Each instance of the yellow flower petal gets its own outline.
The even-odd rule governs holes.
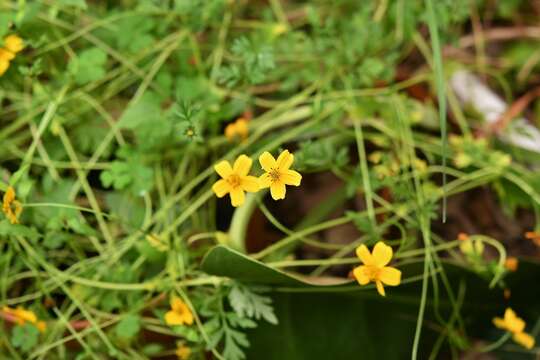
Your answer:
[[[248,121],[243,118],[239,118],[236,122],[236,132],[242,139],[246,139],[248,137],[249,131],[248,125]]]
[[[12,52],[2,48],[0,48],[0,60],[6,60],[8,63],[9,65],[9,61],[13,60],[15,58],[15,54]]]
[[[356,254],[359,259],[366,265],[372,265],[374,264],[374,260],[366,245],[363,244],[356,248]]]
[[[283,172],[282,171],[280,178],[283,182],[287,185],[299,186],[301,182],[302,177],[301,174],[293,170],[287,170]]]
[[[280,171],[284,171],[289,169],[292,164],[294,160],[294,155],[291,154],[288,150],[284,150],[279,156],[276,162],[277,162],[277,166]]]
[[[237,188],[231,189],[230,194],[231,202],[232,206],[237,207],[243,204],[245,200],[245,195],[244,191],[240,188],[239,187]]]
[[[285,199],[286,189],[285,184],[280,182],[273,182],[270,187],[271,197],[275,200]]]
[[[504,315],[504,321],[506,324],[506,328],[511,332],[522,332],[524,329],[526,324],[525,323],[522,319],[518,317],[514,311],[510,308],[507,308]]]
[[[360,285],[365,285],[369,283],[370,281],[369,277],[366,275],[365,270],[365,266],[361,265],[363,266],[359,266],[353,269],[353,274],[356,279]]]
[[[175,296],[172,296],[170,300],[170,305],[172,310],[178,312],[180,312],[185,308],[183,307],[184,303],[181,299]]]
[[[517,332],[519,333],[514,333],[513,338],[515,342],[530,350],[531,349],[533,348],[535,343],[535,339],[530,335],[524,332]]]
[[[264,171],[269,172],[274,168],[276,167],[276,161],[272,155],[268,152],[264,152],[264,153],[260,155],[259,160],[260,164]]]
[[[9,67],[9,61],[4,59],[1,59],[0,57],[0,76],[1,76],[6,72]]]
[[[395,268],[391,267],[385,267],[380,270],[380,272],[379,277],[380,281],[384,283],[385,285],[396,286],[400,284],[401,280],[401,271]]]
[[[184,345],[183,345],[177,349],[175,353],[180,360],[186,360],[190,358],[191,354],[191,349],[188,347]]]
[[[272,183],[272,180],[269,174],[267,173],[265,173],[258,178],[259,185],[261,189],[270,187]]]
[[[191,325],[193,324],[194,319],[193,315],[189,309],[186,310],[188,311],[183,314],[183,320],[184,324]]]
[[[221,177],[225,179],[230,176],[233,172],[233,170],[231,166],[228,161],[224,160],[214,165],[215,170]]]
[[[376,265],[380,267],[383,267],[387,265],[390,261],[392,257],[393,253],[393,251],[391,247],[385,244],[381,241],[379,241],[375,246],[372,254]]]
[[[251,192],[256,192],[260,190],[259,181],[256,177],[252,176],[243,176],[241,182],[241,186],[244,191]]]
[[[507,330],[506,324],[503,318],[496,317],[492,319],[493,324],[498,328]]]
[[[171,326],[179,325],[183,325],[184,323],[184,319],[183,315],[175,311],[168,311],[165,315],[165,321],[167,325],[173,325]]]
[[[231,123],[226,126],[224,133],[226,138],[231,141],[234,140],[234,139],[236,135],[236,125],[235,123]]]
[[[226,180],[220,179],[212,186],[212,189],[216,195],[216,196],[220,198],[226,195],[231,189],[230,185]]]
[[[376,287],[378,292],[381,296],[385,296],[385,292],[384,287],[381,281],[376,281]]]
[[[241,176],[246,176],[249,172],[251,168],[252,164],[252,161],[248,156],[244,155],[240,155],[235,161],[233,167],[233,172],[238,175]]]
[[[12,34],[4,38],[4,47],[9,51],[13,53],[17,53],[21,51],[22,50],[24,46],[23,41],[19,36],[15,35]]]

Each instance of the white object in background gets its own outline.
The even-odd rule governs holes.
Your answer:
[[[463,70],[459,70],[454,73],[450,79],[450,84],[461,103],[469,105],[482,114],[488,124],[492,124],[502,117],[509,107],[499,96],[485,85],[479,78],[469,71]],[[534,152],[540,153],[540,130],[529,123],[526,119],[521,117],[512,120],[510,124],[498,136],[504,142]]]

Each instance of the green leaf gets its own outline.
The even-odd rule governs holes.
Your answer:
[[[275,315],[272,305],[272,300],[270,297],[258,294],[256,292],[267,291],[267,289],[259,287],[248,287],[239,283],[235,283],[231,289],[229,296],[229,301],[232,307],[238,316],[258,319],[262,318],[272,324],[277,324],[278,320]]]
[[[163,351],[163,345],[158,343],[154,343],[146,345],[142,348],[143,355],[144,354],[150,356],[158,355],[159,353]]]
[[[125,338],[131,338],[138,334],[140,330],[140,316],[133,314],[129,314],[124,316],[122,320],[116,325],[115,330],[116,334],[120,337]]]
[[[120,127],[128,129],[135,129],[146,122],[147,123],[153,123],[159,121],[159,114],[161,113],[160,100],[158,96],[155,93],[148,91],[136,102],[129,105],[126,111],[122,115],[119,121]]]
[[[388,288],[386,298],[380,297],[372,286],[358,286],[355,281],[337,285],[314,285],[314,281],[307,282],[303,279],[277,270],[223,246],[216,246],[203,258],[202,268],[210,274],[227,277],[245,282],[262,284],[269,288],[277,318],[283,320],[278,324],[263,323],[247,333],[250,346],[246,351],[246,358],[291,360],[296,359],[325,359],[338,357],[345,359],[359,357],[370,359],[401,359],[410,356],[411,345],[410,338],[402,334],[413,334],[415,329],[414,314],[418,311],[421,289],[422,263],[410,263],[399,267],[403,275],[403,282],[400,286]],[[457,287],[462,286],[468,299],[482,299],[482,301],[465,301],[461,308],[461,316],[467,320],[467,333],[494,342],[500,335],[491,325],[491,318],[503,313],[506,305],[502,300],[502,289],[490,289],[487,281],[471,271],[452,265],[445,265],[444,269],[454,292],[458,291]],[[530,306],[530,299],[540,296],[540,288],[529,287],[540,273],[540,266],[521,261],[519,270],[505,278],[506,286],[512,289],[512,304],[522,312],[525,317],[533,319],[540,316],[540,308]],[[441,298],[435,303],[429,294],[425,321],[439,323],[433,310],[437,303],[440,313],[450,316],[454,307],[447,298]],[[422,358],[427,358],[436,339],[439,334],[426,327],[422,334]],[[235,356],[243,339],[235,334],[229,334],[231,345],[230,352]],[[352,342],[350,334],[359,334]],[[215,333],[224,336],[223,329]],[[448,331],[459,331],[455,327]]]
[[[311,278],[295,274],[284,272],[268,266],[226,246],[218,245],[213,248],[207,253],[202,262],[201,267],[207,274],[229,277],[245,283],[252,283],[293,286],[302,287],[337,287],[354,284],[352,280],[346,279],[326,280],[323,286],[316,278]]]
[[[16,325],[12,331],[11,342],[14,347],[19,348],[24,352],[27,352],[33,348],[37,344],[39,337],[39,331],[33,324],[27,323],[23,325]]]
[[[100,305],[103,309],[104,310],[109,312],[114,310],[116,309],[120,309],[122,305],[119,294],[117,291],[109,291],[104,293],[104,294],[100,299]]]
[[[133,228],[139,228],[142,224],[144,217],[145,211],[143,199],[135,196],[127,192],[117,193],[119,192],[111,192],[106,194],[106,202],[112,213],[113,214],[120,219],[120,223],[124,225],[125,230],[129,231]]]
[[[153,170],[140,162],[132,159],[126,162],[114,161],[110,169],[103,171],[100,175],[100,179],[104,187],[112,187],[117,190],[121,190],[130,187],[134,195],[141,195],[149,191],[153,185]]]
[[[83,51],[76,57],[71,59],[68,65],[68,72],[74,76],[75,82],[79,85],[83,85],[100,79],[106,75],[105,65],[107,60],[107,54],[101,49],[94,47]]]
[[[19,224],[11,224],[8,220],[4,219],[4,220],[0,221],[0,236],[19,236],[27,238],[33,241],[37,240],[41,236],[35,229]]]
[[[4,38],[3,37],[4,35],[8,33],[9,27],[10,22],[13,21],[14,17],[14,13],[12,12],[3,10],[1,14],[0,15],[0,37]]]
[[[156,22],[151,16],[132,16],[121,19],[116,23],[118,27],[116,32],[116,42],[119,49],[126,50],[133,53],[137,52],[152,45],[155,40],[151,32],[155,26]],[[125,35],[129,33],[129,37]]]

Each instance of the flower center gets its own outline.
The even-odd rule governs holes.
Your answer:
[[[269,173],[268,173],[270,177],[272,182],[276,182],[280,180],[280,173],[277,169],[273,168],[271,168]]]
[[[375,266],[366,266],[364,269],[364,274],[371,280],[377,280],[380,276],[380,271],[381,269]]]
[[[236,174],[232,174],[227,178],[227,182],[229,183],[231,187],[235,188],[239,186],[240,186],[241,182],[241,178],[237,175]]]

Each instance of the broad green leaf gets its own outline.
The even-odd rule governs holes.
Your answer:
[[[201,265],[202,269],[209,274],[229,277],[247,283],[255,283],[294,286],[322,286],[320,281],[294,274],[286,273],[268,266],[226,246],[218,245],[209,251],[204,258]],[[323,285],[326,286],[337,286],[346,284],[349,285],[353,283],[351,280],[343,279],[325,280],[326,284],[330,283],[332,285]]]
[[[224,246],[216,246],[203,258],[202,269],[208,273],[250,283],[265,285],[271,289],[270,294],[279,324],[273,325],[260,321],[258,327],[248,332],[248,339],[251,345],[246,351],[246,358],[286,360],[301,359],[359,358],[364,359],[409,359],[421,294],[423,263],[413,263],[400,266],[403,276],[403,283],[396,287],[387,287],[387,297],[380,297],[372,286],[361,287],[354,282],[343,280],[341,285],[313,285],[318,282],[277,270]],[[467,335],[493,341],[502,336],[502,332],[492,326],[491,319],[495,316],[501,316],[508,305],[504,300],[501,288],[490,289],[486,280],[468,270],[452,265],[445,265],[445,271],[455,295],[463,287],[465,301],[461,309],[462,318],[467,322]],[[512,290],[511,306],[525,318],[534,320],[540,316],[540,305],[531,306],[531,299],[540,297],[540,288],[531,286],[540,275],[540,265],[521,261],[519,270],[505,277],[506,286]],[[438,335],[431,326],[424,326],[421,340],[421,358],[427,358]],[[434,314],[435,304],[430,289],[425,324],[438,324]],[[438,302],[439,313],[447,319],[452,312],[452,304],[447,297],[441,297]],[[458,339],[464,336],[452,327]],[[482,299],[479,301],[467,301],[467,299]],[[442,285],[439,279],[439,292]]]
[[[135,336],[140,330],[140,316],[132,314],[128,314],[116,325],[115,330],[116,334],[120,337],[125,338],[131,338]]]

